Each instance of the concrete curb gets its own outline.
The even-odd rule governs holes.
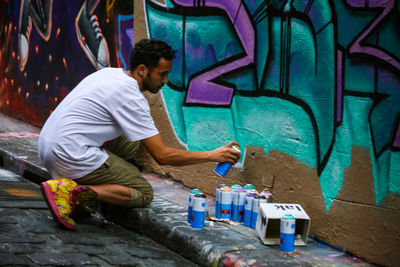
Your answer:
[[[206,220],[204,229],[193,229],[187,222],[187,209],[183,207],[158,197],[156,197],[150,205],[144,208],[127,209],[123,207],[108,205],[102,210],[106,218],[118,224],[143,234],[164,245],[183,256],[201,265],[208,266],[250,266],[255,263],[258,266],[312,266],[311,264],[282,256],[278,250],[265,246],[258,242],[234,231],[220,223],[214,223]]]
[[[4,149],[0,148],[0,160],[1,158],[0,166],[1,166],[23,177],[36,183],[42,182],[47,180],[51,178],[51,177],[47,170],[43,167],[30,161],[28,157],[24,156],[18,156]]]

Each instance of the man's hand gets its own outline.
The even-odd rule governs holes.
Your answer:
[[[240,156],[240,152],[237,151],[232,148],[235,145],[239,147],[238,143],[234,141],[233,141],[228,144],[228,145],[221,147],[218,148],[212,151],[210,151],[210,156],[209,156],[211,161],[224,162],[229,162],[233,164],[234,164],[239,160]]]

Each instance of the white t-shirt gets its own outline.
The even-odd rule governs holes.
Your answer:
[[[100,167],[108,159],[108,154],[101,146],[106,142],[124,135],[131,141],[143,140],[159,133],[151,116],[149,104],[139,88],[136,80],[125,74],[121,68],[104,68],[86,77],[69,93],[51,114],[42,128],[39,139],[39,151],[41,159],[53,178],[64,177],[75,179],[80,178]]]

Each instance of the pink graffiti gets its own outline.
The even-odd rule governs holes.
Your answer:
[[[23,138],[38,137],[39,135],[39,133],[36,133],[24,131],[22,132],[10,132],[0,133],[0,139],[18,138]]]
[[[233,94],[233,88],[232,88],[213,82],[213,80],[224,74],[248,65],[254,62],[254,49],[255,45],[254,36],[255,32],[248,13],[243,5],[241,0],[232,0],[228,1],[212,0],[199,1],[187,0],[174,0],[173,2],[186,7],[213,7],[221,9],[225,11],[233,25],[242,44],[246,55],[223,65],[213,68],[194,77],[190,82],[186,98],[186,103],[206,103],[212,105],[226,105],[230,104]],[[201,6],[196,6],[197,1]]]
[[[395,68],[400,71],[400,64],[399,60],[390,55],[386,52],[381,49],[374,47],[366,45],[361,44],[364,39],[380,24],[388,13],[393,9],[395,4],[395,0],[346,0],[348,4],[352,7],[357,8],[381,8],[383,9],[379,16],[377,16],[349,47],[349,54],[353,54],[360,53],[369,55],[377,58],[391,65]]]

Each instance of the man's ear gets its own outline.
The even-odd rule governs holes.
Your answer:
[[[147,76],[148,72],[148,68],[143,64],[142,64],[138,66],[137,69],[138,71],[137,72],[139,76],[139,77],[144,78]]]

